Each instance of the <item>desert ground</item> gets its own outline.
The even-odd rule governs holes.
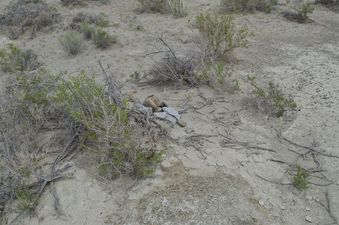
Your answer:
[[[218,7],[219,2],[215,0],[188,0],[188,17],[176,18],[171,15],[155,13],[138,13],[134,10],[140,5],[137,0],[114,0],[104,5],[93,1],[82,7],[63,7],[58,0],[47,0],[48,4],[57,8],[63,19],[50,29],[38,31],[33,39],[28,31],[16,40],[10,40],[4,33],[0,35],[0,49],[13,42],[23,48],[33,49],[45,67],[54,72],[76,73],[83,69],[95,74],[98,81],[105,80],[98,65],[98,59],[105,65],[109,65],[118,82],[122,84],[122,91],[141,101],[153,94],[177,110],[186,109],[180,114],[187,125],[183,127],[162,122],[168,133],[164,158],[152,176],[142,179],[123,176],[113,181],[107,181],[97,178],[93,169],[86,167],[81,153],[67,163],[72,166],[72,178],[58,181],[54,183],[60,206],[59,213],[54,209],[54,198],[48,186],[44,192],[35,211],[22,214],[11,209],[3,218],[3,224],[38,225],[199,225],[292,225],[315,224],[321,225],[338,224],[339,220],[339,26],[339,12],[320,5],[315,5],[315,11],[310,15],[311,23],[301,24],[288,20],[282,16],[282,11],[289,8],[290,4],[282,0],[270,13],[258,12],[235,15],[236,24],[246,26],[253,34],[249,39],[248,48],[235,49],[232,58],[232,77],[239,79],[240,91],[234,93],[207,86],[192,88],[187,87],[139,85],[129,81],[130,73],[147,71],[161,56],[156,54],[145,56],[159,48],[160,35],[181,55],[196,51],[195,38],[197,32],[191,24],[200,12],[214,12]],[[118,43],[107,49],[99,50],[87,41],[80,54],[69,57],[59,45],[59,38],[77,12],[105,13],[110,23],[106,30],[117,37]],[[267,84],[270,80],[277,83],[297,102],[297,109],[279,118],[268,116],[252,107],[250,103],[251,90],[246,80],[248,76],[256,76],[258,83]],[[309,188],[301,191],[294,187],[288,169],[294,165],[300,165],[307,168],[318,168],[320,172],[311,174]],[[4,11],[9,0],[0,0],[0,10]],[[1,73],[0,80],[3,84],[9,74]]]

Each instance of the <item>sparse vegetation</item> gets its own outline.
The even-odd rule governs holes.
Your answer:
[[[309,16],[309,14],[313,13],[314,9],[314,7],[311,2],[305,2],[301,1],[295,10],[295,12],[290,12],[288,11],[284,13],[284,17],[292,21],[295,21],[301,23],[306,23],[310,21]]]
[[[168,0],[138,0],[141,5],[140,11],[142,12],[153,13],[151,12],[164,13],[168,12],[169,6]]]
[[[297,168],[296,174],[293,178],[293,184],[297,189],[302,190],[306,190],[308,188],[309,184],[308,177],[309,179],[309,174],[305,169],[298,165]]]
[[[37,69],[41,64],[38,60],[38,58],[36,54],[31,50],[22,50],[15,45],[13,44],[9,44],[7,48],[3,49],[0,50],[0,65],[2,70],[6,72],[25,71],[31,71]]]
[[[223,57],[229,52],[236,48],[241,47],[247,47],[248,42],[247,38],[250,33],[246,28],[237,29],[233,21],[233,17],[229,15],[202,14],[201,14],[196,17],[196,26],[202,35],[206,40],[209,44],[210,53],[218,57]]]
[[[86,5],[87,2],[91,1],[95,2],[99,2],[103,4],[106,4],[110,2],[110,0],[61,0],[61,3],[65,6],[82,6]]]
[[[171,10],[172,15],[174,15],[176,17],[183,17],[187,16],[187,4],[183,1],[185,0],[168,0],[170,10]]]
[[[95,32],[95,28],[91,25],[87,23],[82,23],[80,26],[80,31],[84,36],[85,39],[88,40],[92,39],[93,33]]]
[[[253,12],[256,10],[265,12],[269,12],[271,11],[273,6],[277,4],[277,0],[221,0],[220,6],[222,11],[231,12]]]
[[[72,22],[78,24],[86,23],[94,25],[101,27],[107,27],[109,24],[109,22],[106,17],[107,17],[104,13],[96,14],[91,14],[80,12],[74,17]]]
[[[85,4],[84,1],[85,0],[61,0],[61,3],[65,6],[80,6]]]
[[[96,47],[103,49],[110,47],[113,44],[117,42],[116,38],[112,36],[108,33],[102,29],[100,28],[98,28],[93,32],[92,37],[93,41]]]
[[[83,40],[82,35],[78,32],[74,31],[70,31],[66,33],[60,38],[60,43],[66,52],[71,55],[76,55],[81,51],[83,44]]]
[[[10,38],[15,39],[25,32],[27,27],[32,27],[32,36],[37,31],[44,27],[46,27],[55,23],[59,20],[60,17],[56,9],[48,6],[48,4],[41,0],[14,0],[8,5],[4,15],[0,16],[3,17],[2,26],[5,26],[5,30],[7,30]]]
[[[313,13],[314,9],[313,5],[309,2],[304,2],[306,3],[302,3],[302,4],[298,9],[298,17],[301,22],[307,22],[309,19],[309,14]]]
[[[296,109],[297,105],[293,99],[289,97],[286,97],[281,88],[276,84],[272,82],[269,82],[267,89],[268,90],[263,89],[257,85],[255,77],[248,77],[250,84],[253,88],[253,93],[255,96],[255,100],[257,107],[264,111],[265,113],[273,115],[277,117],[282,117],[286,111],[292,110]]]

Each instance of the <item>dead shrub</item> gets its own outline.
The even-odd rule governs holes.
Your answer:
[[[4,27],[10,34],[10,38],[17,38],[24,33],[27,27],[32,27],[32,35],[34,35],[36,31],[40,30],[41,28],[49,26],[57,22],[60,18],[60,16],[55,8],[49,7],[48,4],[41,0],[14,0],[8,5],[4,15],[1,17],[3,18],[1,23]]]
[[[201,54],[194,54],[190,56],[178,56],[172,48],[166,43],[162,37],[158,39],[165,49],[154,52],[165,54],[161,61],[154,62],[152,69],[148,71],[145,78],[146,82],[138,82],[141,84],[164,85],[169,85],[174,84],[182,86],[182,85],[186,85],[190,87],[194,87],[204,85],[208,85],[215,88],[228,86],[230,91],[238,89],[238,82],[234,79],[231,78],[231,68],[223,61],[214,61],[208,56]]]
[[[277,4],[277,0],[221,0],[220,3],[221,11],[232,12],[253,12],[257,10],[258,11],[269,12],[271,11],[273,6]]]

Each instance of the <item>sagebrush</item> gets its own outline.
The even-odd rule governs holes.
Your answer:
[[[248,37],[250,33],[247,28],[243,27],[241,28],[237,28],[234,22],[233,16],[229,15],[205,14],[201,14],[196,17],[196,26],[197,28],[208,43],[210,52],[216,56],[223,57],[229,52],[236,48],[241,47],[247,47],[248,43]]]
[[[60,43],[65,51],[70,55],[77,55],[82,50],[83,44],[83,39],[82,35],[78,32],[74,31],[71,31],[67,32],[59,38]]]
[[[38,56],[31,50],[21,50],[20,48],[13,44],[9,44],[6,48],[0,50],[0,65],[2,70],[6,72],[25,71],[31,71],[36,69],[40,67],[42,65],[41,64],[38,60]]]
[[[31,28],[33,36],[37,30],[39,30],[44,27],[54,24],[60,20],[60,15],[55,8],[49,6],[48,4],[41,0],[17,0],[10,2],[6,9],[5,14],[1,16],[3,18],[1,22],[3,27],[9,34],[10,38],[15,39],[25,32],[27,28]]]

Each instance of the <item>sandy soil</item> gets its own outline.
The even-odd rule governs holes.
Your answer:
[[[339,159],[330,156],[339,154],[339,14],[319,5],[311,16],[313,23],[299,24],[285,20],[280,13],[286,6],[282,4],[270,14],[257,13],[237,16],[237,23],[247,26],[256,35],[250,38],[249,48],[236,50],[235,57],[238,61],[234,66],[234,76],[241,80],[241,93],[232,94],[203,87],[196,89],[178,89],[171,87],[141,87],[128,83],[123,87],[126,92],[134,92],[134,97],[141,100],[151,93],[156,95],[177,109],[205,106],[197,110],[191,108],[181,115],[188,125],[185,129],[177,126],[168,128],[171,139],[163,162],[153,177],[138,181],[124,178],[108,183],[98,181],[92,173],[80,166],[80,160],[74,160],[74,178],[61,181],[55,184],[62,210],[60,215],[53,209],[53,197],[49,191],[45,192],[35,215],[20,217],[14,224],[31,225],[100,225],[104,224],[125,225],[184,225],[193,224],[268,225],[337,224],[339,219]],[[69,9],[61,6],[57,0],[47,0],[50,4],[56,6],[64,19],[50,31],[39,32],[36,38],[30,39],[28,34],[16,41],[20,46],[34,49],[46,66],[55,72],[66,71],[70,73],[85,69],[97,74],[98,80],[102,79],[97,63],[99,59],[105,64],[109,64],[119,80],[124,83],[133,72],[147,70],[159,56],[142,57],[157,48],[157,39],[161,34],[180,54],[186,54],[194,49],[193,39],[196,34],[191,25],[195,15],[203,11],[214,11],[218,1],[200,0],[189,0],[189,17],[176,19],[169,15],[151,14],[136,14],[137,0],[112,0],[110,5],[91,4],[86,7]],[[75,57],[67,56],[57,40],[74,15],[79,11],[90,12],[105,12],[112,26],[106,29],[117,37],[120,43],[102,52],[88,42],[81,54]],[[280,119],[273,119],[253,109],[246,100],[250,95],[250,89],[244,81],[248,75],[256,77],[261,84],[272,80],[284,87],[284,91],[291,94],[297,103],[299,110]],[[325,172],[312,175],[310,188],[302,193],[290,185],[292,177],[285,172],[291,164],[299,164],[308,168],[317,167],[316,161]],[[311,149],[328,154],[309,154],[299,158],[297,153],[306,153]],[[0,40],[1,47],[10,41],[2,34]],[[231,141],[246,142],[248,146],[230,145]],[[8,216],[8,224],[17,215],[14,213]],[[3,10],[8,1],[2,0],[0,6]],[[279,131],[286,140],[278,137]],[[206,99],[210,99],[210,104],[206,104]],[[328,205],[325,192],[328,196]]]

